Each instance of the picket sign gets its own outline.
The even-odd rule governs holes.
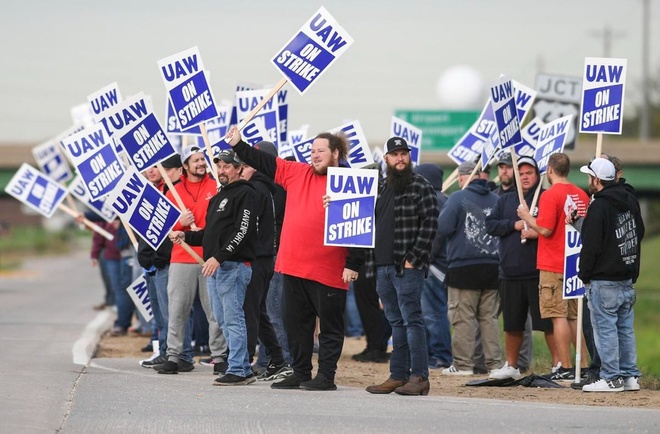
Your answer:
[[[161,163],[158,163],[156,166],[163,179],[172,193],[176,202],[179,207],[179,210],[183,213],[186,209],[185,205],[170,179]],[[193,230],[198,229],[194,222],[190,225]],[[211,165],[214,166],[214,164]],[[216,177],[217,180],[217,174]]]
[[[271,90],[254,108],[243,120],[237,128],[239,132],[253,119],[256,115],[279,91],[289,80],[286,78],[282,78]]]
[[[90,229],[98,233],[111,242],[114,238],[113,235],[93,222],[83,217],[82,223]],[[60,204],[58,208],[73,217],[74,219],[80,217],[81,213],[62,204]]]

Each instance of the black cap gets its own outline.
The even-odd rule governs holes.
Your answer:
[[[172,168],[181,168],[182,166],[181,158],[179,154],[175,154],[164,160],[161,163],[162,167],[167,169]]]
[[[398,150],[404,150],[411,151],[405,139],[396,136],[391,138],[386,142],[385,149],[385,153],[389,153]]]
[[[221,160],[226,163],[231,164],[237,166],[242,164],[242,161],[238,157],[233,150],[223,150],[213,159],[214,163],[218,163]]]
[[[275,145],[271,142],[266,141],[262,141],[257,143],[253,146],[256,149],[258,149],[267,153],[270,155],[277,157],[278,155],[277,149],[276,149]]]
[[[510,167],[513,167],[512,157],[510,152],[506,151],[504,151],[501,155],[498,162],[498,167],[500,164],[504,164]]]

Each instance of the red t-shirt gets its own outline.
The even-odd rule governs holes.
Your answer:
[[[205,227],[206,215],[210,199],[217,194],[216,182],[207,174],[200,182],[190,182],[184,174],[180,180],[180,182],[173,186],[181,198],[186,208],[191,210],[194,216],[195,225],[201,229]],[[198,263],[189,253],[185,251],[181,245],[173,244],[170,263]],[[187,231],[191,230],[190,226],[182,226],[178,220],[172,230],[179,231]],[[202,246],[190,246],[199,256],[203,257],[203,250]],[[178,204],[173,195],[170,189],[165,195],[169,199],[178,207]]]
[[[289,275],[315,281],[334,288],[348,289],[348,284],[343,282],[342,276],[348,251],[345,247],[323,246],[325,214],[322,197],[326,194],[327,176],[315,174],[311,166],[303,163],[287,161],[278,158],[275,176],[275,182],[283,186],[287,192],[286,204],[280,244],[275,267],[276,271]]]
[[[588,195],[581,189],[572,184],[555,184],[541,194],[538,207],[539,211],[536,220],[537,225],[553,231],[549,237],[538,236],[537,269],[558,273],[564,273],[565,218],[573,212],[576,208],[580,216],[585,216],[589,200]]]

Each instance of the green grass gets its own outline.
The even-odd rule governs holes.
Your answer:
[[[73,242],[81,233],[86,237],[85,231],[80,231],[76,229],[68,229],[56,232],[49,232],[37,227],[12,227],[7,233],[0,237],[0,270],[5,270],[14,269],[19,267],[24,257],[32,255],[40,255],[63,254],[69,253]]]

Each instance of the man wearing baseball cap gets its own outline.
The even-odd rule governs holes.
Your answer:
[[[597,351],[601,359],[600,380],[584,385],[582,390],[586,392],[615,392],[640,390],[638,379],[640,372],[636,364],[636,346],[633,326],[634,318],[633,308],[636,298],[634,286],[639,274],[641,242],[645,231],[637,199],[616,180],[616,170],[613,163],[603,158],[597,158],[579,170],[588,175],[589,191],[594,196],[582,226],[582,237],[583,245],[581,249],[578,275],[585,285]]]

